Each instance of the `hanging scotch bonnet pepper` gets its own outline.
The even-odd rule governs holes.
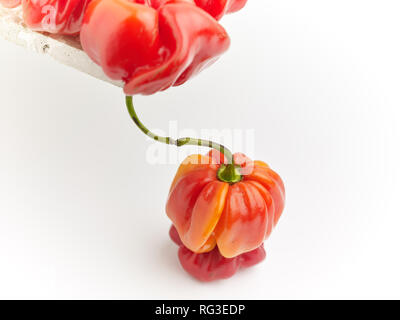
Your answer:
[[[222,145],[208,140],[189,138],[174,139],[155,135],[140,121],[134,108],[131,96],[126,96],[126,104],[131,117],[139,129],[149,137],[159,142],[180,147],[187,145],[193,145],[214,148],[206,155],[195,154],[188,157],[180,166],[171,185],[165,211],[173,224],[170,233],[171,239],[180,247],[178,254],[181,265],[191,275],[202,281],[209,281],[228,278],[242,267],[249,267],[262,261],[265,257],[263,243],[270,235],[281,216],[285,200],[285,189],[281,177],[262,161],[254,161],[240,153],[233,154]]]

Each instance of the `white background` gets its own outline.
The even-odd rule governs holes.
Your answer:
[[[218,63],[184,86],[150,97],[136,97],[136,104],[141,117],[150,127],[167,129],[169,120],[177,120],[180,128],[203,129],[255,129],[255,157],[267,161],[284,178],[287,189],[287,206],[281,221],[266,245],[269,257],[261,265],[239,273],[230,280],[203,285],[187,276],[179,266],[175,247],[168,238],[169,222],[164,211],[167,191],[178,164],[152,165],[146,161],[146,152],[151,144],[133,125],[126,111],[121,90],[0,39],[0,298],[69,298],[176,299],[375,298],[400,298],[400,203],[400,130],[398,126],[400,113],[400,6],[398,1],[339,0],[333,1],[290,0],[268,1],[251,0],[242,12],[224,18],[222,22],[232,37],[232,48]]]

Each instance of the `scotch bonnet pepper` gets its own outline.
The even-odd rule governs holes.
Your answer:
[[[207,155],[191,155],[181,165],[171,186],[166,207],[166,213],[176,228],[180,238],[186,248],[195,253],[211,252],[216,246],[223,257],[232,258],[253,250],[257,249],[269,235],[281,216],[284,207],[285,191],[281,177],[262,161],[253,161],[241,153],[233,155],[233,165],[217,164],[222,155],[216,150]]]
[[[125,81],[124,91],[128,95],[141,94],[148,95],[182,84],[211,64],[229,48],[230,40],[224,28],[211,16],[203,10],[196,6],[193,0],[146,1],[146,5],[140,0],[134,2],[126,0],[94,0],[89,4],[84,17],[80,38],[83,48],[92,60],[101,66],[108,78]]]
[[[80,31],[83,18],[86,8],[90,0],[22,0],[23,18],[28,27],[36,31],[42,31],[55,34],[60,34],[71,35],[79,33]]]

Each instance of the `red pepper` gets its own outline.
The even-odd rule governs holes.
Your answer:
[[[211,252],[203,253],[195,253],[186,248],[183,244],[175,227],[172,226],[169,233],[172,240],[179,246],[178,257],[183,268],[191,275],[200,281],[207,282],[229,278],[233,276],[239,269],[251,267],[263,261],[266,257],[266,253],[263,245],[251,251],[230,259],[223,257],[215,247]]]
[[[36,31],[41,31],[58,34],[76,34],[80,31],[84,13],[90,0],[22,0],[23,14],[24,21],[28,27]]]
[[[247,2],[247,0],[195,0],[196,4],[215,18],[219,20],[226,14],[235,12],[243,8]]]
[[[5,7],[8,8],[14,8],[20,5],[21,4],[21,0],[0,0],[0,4]]]
[[[227,50],[230,44],[230,40],[224,28],[208,14],[194,4],[193,0],[149,1],[146,5],[135,3],[125,0],[93,0],[86,11],[81,31],[81,42],[84,49],[91,59],[101,66],[108,78],[125,81],[124,91],[127,95],[142,94],[148,95],[182,84],[211,64],[223,53]]]
[[[216,151],[212,151],[213,156],[192,155],[187,158],[179,168],[171,187],[166,207],[167,214],[176,228],[185,247],[196,253],[211,252],[216,246],[223,257],[232,258],[258,248],[269,235],[280,217],[284,206],[285,192],[283,182],[277,173],[270,169],[268,165],[260,161],[253,161],[242,154],[234,154],[233,159],[234,164],[215,164],[222,156]]]

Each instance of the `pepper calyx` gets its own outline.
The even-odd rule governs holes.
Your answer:
[[[219,169],[217,173],[217,176],[220,181],[226,182],[230,184],[234,184],[241,181],[243,178],[240,171],[240,166],[233,164],[222,164]]]

